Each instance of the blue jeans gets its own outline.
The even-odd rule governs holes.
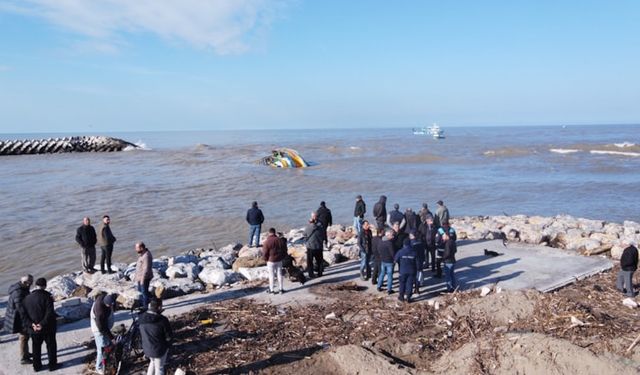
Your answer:
[[[149,280],[144,280],[143,284],[139,282],[137,284],[137,288],[139,292],[140,292],[142,296],[141,303],[142,303],[141,307],[143,308],[147,308],[149,301],[150,298],[149,293],[149,285],[151,280],[147,279]]]
[[[378,277],[377,289],[381,289],[385,274],[387,278],[387,290],[388,292],[392,291],[393,275],[393,271],[394,263],[390,263],[382,262],[381,265],[381,271]]]
[[[94,335],[96,346],[97,353],[96,364],[96,370],[104,370],[103,363],[103,348],[109,344],[109,340],[103,335],[100,333],[94,333]]]
[[[362,220],[361,218],[356,216],[357,217],[354,217],[353,225],[355,229],[357,235],[359,235],[362,229]]]
[[[255,235],[255,247],[259,246],[260,237],[261,231],[261,225],[259,224],[257,225],[250,225],[249,234],[249,239],[248,246],[251,247]]]
[[[366,278],[370,278],[371,276],[370,255],[365,252],[366,251],[360,250],[360,272],[366,276]]]
[[[456,282],[454,271],[455,267],[455,263],[443,263],[445,276],[446,286],[448,291],[452,291],[456,289],[457,287],[457,280]]]

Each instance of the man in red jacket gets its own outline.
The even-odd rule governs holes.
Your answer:
[[[268,232],[268,236],[262,245],[263,257],[266,262],[267,260],[267,267],[269,274],[269,288],[266,293],[275,293],[274,284],[274,272],[277,276],[279,287],[279,292],[280,294],[284,293],[284,289],[282,269],[282,262],[286,255],[286,251],[284,250],[280,240],[276,235],[276,231],[274,228],[270,228]]]

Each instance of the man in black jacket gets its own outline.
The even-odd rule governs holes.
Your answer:
[[[81,246],[82,252],[82,265],[85,272],[93,274],[96,257],[96,251],[95,247],[97,240],[96,232],[93,226],[91,226],[89,217],[83,217],[83,224],[77,230],[75,241]]]
[[[48,359],[48,367],[50,371],[55,371],[58,367],[57,361],[56,322],[56,316],[53,305],[53,298],[51,294],[45,290],[46,286],[46,279],[40,278],[35,281],[36,288],[32,293],[25,297],[23,304],[25,311],[24,323],[32,339],[33,367],[36,372],[42,370],[41,351],[43,340],[46,344]]]
[[[384,236],[384,227],[376,227],[376,234],[372,238],[372,257],[371,255],[372,270],[371,281],[372,285],[376,285],[381,269],[381,257],[379,251],[382,240]]]
[[[394,209],[389,213],[388,218],[388,222],[387,224],[391,227],[395,226],[393,225],[397,223],[398,223],[400,231],[404,232],[404,229],[406,225],[405,215],[399,210],[400,207],[398,203],[393,204]]]
[[[305,240],[307,260],[307,269],[309,278],[314,278],[314,260],[318,270],[318,277],[321,277],[323,273],[323,244],[324,238],[322,225],[317,221],[317,212],[312,212],[309,222],[305,228],[303,236]]]
[[[246,220],[250,226],[249,235],[249,239],[248,246],[252,247],[253,240],[255,237],[255,246],[259,247],[260,243],[261,226],[264,221],[264,217],[262,211],[260,210],[256,201],[254,201],[251,208],[247,212],[246,216]]]
[[[638,251],[636,247],[628,241],[622,245],[626,246],[620,259],[620,266],[621,268],[618,274],[616,285],[618,290],[633,298],[635,294],[633,286],[633,275],[637,268],[638,264]]]
[[[21,278],[19,282],[10,286],[8,290],[8,298],[5,316],[4,325],[5,330],[10,333],[18,333],[19,339],[20,354],[21,364],[31,364],[30,355],[28,349],[28,335],[26,327],[23,323],[25,314],[23,303],[25,297],[29,295],[29,289],[33,282],[33,276],[26,275]]]
[[[372,232],[369,225],[368,221],[364,220],[362,225],[362,229],[358,238],[358,243],[360,251],[359,253],[360,257],[360,276],[362,280],[368,280],[371,276],[371,265],[370,265],[372,249]]]
[[[387,197],[384,195],[382,195],[379,200],[374,206],[373,213],[376,223],[376,227],[384,227],[387,219],[386,203]]]
[[[381,266],[381,271],[378,277],[377,288],[378,291],[382,291],[382,286],[385,276],[387,277],[387,293],[392,295],[393,291],[392,287],[393,281],[394,258],[395,252],[393,244],[393,240],[395,233],[392,229],[388,229],[385,236],[380,243],[378,247],[378,251],[380,256]]]
[[[436,241],[436,237],[438,229],[435,225],[433,216],[429,214],[425,218],[425,222],[421,224],[419,232],[422,237],[424,243],[426,247],[425,267],[431,267],[431,271],[434,272],[436,271],[436,249],[437,245]]]
[[[317,211],[317,221],[321,224],[323,228],[324,240],[325,245],[328,245],[327,230],[332,224],[332,217],[331,210],[326,207],[326,203],[323,201],[320,202],[320,206]]]
[[[162,302],[158,299],[153,299],[149,304],[149,309],[140,316],[139,321],[143,350],[145,355],[150,361],[147,375],[164,375],[164,368],[173,333],[169,321],[165,316],[161,315],[162,309]]]
[[[443,259],[442,259],[445,276],[445,281],[447,289],[447,292],[452,292],[456,290],[458,286],[455,276],[455,265],[456,261],[455,256],[457,249],[455,237],[445,233],[442,238],[444,242],[444,248]]]
[[[100,229],[99,234],[98,241],[100,245],[101,249],[101,274],[110,273],[115,273],[111,268],[111,262],[114,243],[117,241],[111,230],[110,225],[111,221],[109,215],[103,215],[103,223]],[[107,268],[105,271],[105,261]]]
[[[357,195],[356,200],[354,211],[354,227],[356,235],[360,235],[359,234],[362,228],[362,222],[364,218],[366,211],[366,204],[363,199],[361,195]]]

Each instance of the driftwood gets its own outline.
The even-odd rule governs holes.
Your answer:
[[[17,155],[36,154],[57,153],[80,152],[105,152],[122,151],[126,148],[139,148],[135,144],[116,138],[101,136],[84,136],[80,137],[74,137],[56,138],[29,140],[12,140],[0,141],[0,155]]]

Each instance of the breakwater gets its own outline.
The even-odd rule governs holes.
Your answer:
[[[121,139],[103,136],[77,136],[73,137],[38,139],[10,140],[0,141],[0,155],[18,155],[37,154],[58,153],[81,152],[107,152],[122,151],[128,148],[136,149],[139,146]]]

